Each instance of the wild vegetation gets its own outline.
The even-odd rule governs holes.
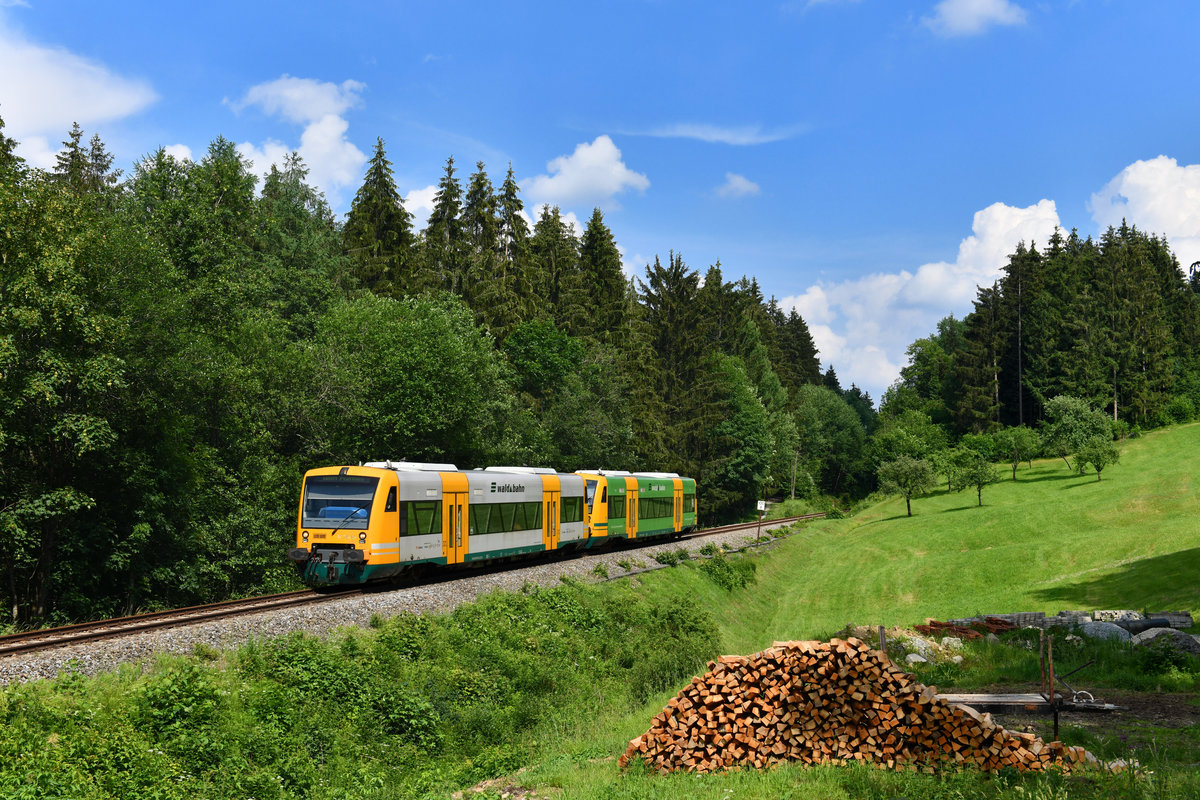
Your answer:
[[[218,136],[199,161],[179,161],[160,149],[121,175],[102,141],[74,127],[52,172],[29,169],[0,128],[0,562],[7,625],[43,624],[288,588],[294,579],[283,557],[292,534],[299,477],[309,466],[380,458],[450,461],[465,469],[495,463],[669,470],[697,477],[705,522],[749,516],[764,494],[798,499],[816,508],[845,508],[886,482],[917,499],[929,482],[902,478],[903,457],[985,504],[998,477],[994,461],[1014,466],[1046,451],[1100,475],[1119,455],[1112,441],[1158,425],[1193,418],[1200,407],[1200,279],[1187,280],[1163,240],[1125,226],[1094,241],[1059,237],[1044,254],[1018,247],[1002,281],[964,322],[949,319],[910,349],[911,363],[877,412],[865,391],[842,388],[832,365],[822,368],[804,319],[763,295],[754,278],[727,281],[719,262],[700,273],[673,251],[627,280],[614,238],[598,209],[579,232],[553,207],[538,209],[531,225],[511,167],[497,188],[482,163],[463,181],[449,158],[427,226],[415,231],[379,140],[346,220],[336,219],[295,155],[259,182],[232,142]]]

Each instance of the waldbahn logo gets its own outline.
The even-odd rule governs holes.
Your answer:
[[[491,493],[523,493],[526,491],[526,487],[522,484],[513,484],[509,483],[503,484],[498,484],[495,482],[491,482]]]

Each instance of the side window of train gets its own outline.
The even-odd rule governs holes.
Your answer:
[[[395,512],[397,509],[397,491],[396,487],[390,487],[385,506],[385,512]]]

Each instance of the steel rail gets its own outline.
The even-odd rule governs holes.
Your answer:
[[[322,602],[358,592],[354,590],[323,593],[305,590],[207,604],[76,624],[0,636],[0,657],[155,630],[177,627],[264,611]]]
[[[319,592],[309,589],[205,604],[22,632],[0,636],[0,658],[19,654],[157,630],[179,627],[243,615],[324,602],[359,593],[361,589]],[[690,539],[755,528],[761,523],[737,523],[694,531],[684,537]],[[761,524],[781,524],[824,517],[823,512],[767,521]],[[626,540],[625,543],[634,547],[661,544],[670,537],[655,536],[651,538]],[[452,580],[459,576],[444,573],[428,582]],[[575,555],[586,556],[603,552],[582,550]],[[519,559],[504,566],[508,568],[521,566]]]

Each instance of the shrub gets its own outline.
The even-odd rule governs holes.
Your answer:
[[[628,559],[622,559],[617,562],[619,566],[623,568],[627,572],[631,571],[633,567],[631,563]]]
[[[668,566],[676,566],[679,562],[679,558],[677,552],[663,551],[654,555],[654,559],[659,563]]]
[[[711,558],[701,563],[700,568],[707,578],[717,585],[729,591],[747,586],[754,581],[756,564],[749,559],[741,558],[731,561],[719,553]]]
[[[707,557],[712,557],[717,556],[720,552],[717,546],[713,543],[708,543],[699,549],[700,554]]]
[[[592,573],[602,579],[606,579],[610,576],[606,565],[602,562],[597,562],[591,570]]]

